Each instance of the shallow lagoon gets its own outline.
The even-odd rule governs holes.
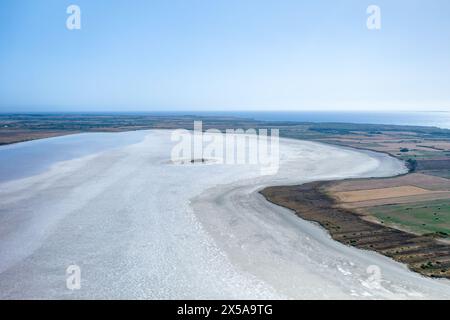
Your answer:
[[[148,134],[144,131],[129,131],[131,132],[113,133],[84,133],[23,142],[4,146],[0,146],[0,183],[41,173],[57,162],[68,160],[111,149],[117,148],[141,141]]]

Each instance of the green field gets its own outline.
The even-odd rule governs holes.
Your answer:
[[[441,177],[450,179],[450,170],[448,169],[442,169],[440,170],[422,170],[418,171],[418,172],[429,175]]]
[[[435,201],[421,202],[412,204],[392,205],[381,206],[371,208],[370,211],[374,216],[386,225],[396,225],[421,234],[438,233],[442,236],[450,236],[450,200],[437,200]]]
[[[435,151],[415,150],[410,150],[412,151],[402,153],[400,152],[396,153],[396,154],[400,159],[405,160],[409,159],[410,158],[418,160],[429,159],[437,159],[448,156],[448,152],[446,151]]]

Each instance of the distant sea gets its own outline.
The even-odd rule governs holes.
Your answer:
[[[410,125],[417,126],[433,126],[443,128],[450,129],[450,112],[367,112],[252,112],[248,111],[224,112],[200,112],[180,112],[166,113],[171,116],[175,114],[184,115],[215,116],[230,116],[248,118],[266,121],[284,121],[307,122],[328,122],[376,124]],[[159,114],[167,114],[163,112]]]
[[[48,113],[59,114],[57,113],[90,114],[140,114],[164,116],[180,116],[184,115],[209,116],[221,116],[247,118],[264,121],[282,121],[305,122],[322,122],[345,123],[378,124],[406,125],[419,126],[433,126],[441,128],[450,129],[450,112],[438,111],[408,112],[330,112],[322,111],[318,112],[308,111],[301,111],[297,112],[291,111],[147,111],[127,111],[117,112],[99,111],[91,112],[85,110],[79,111],[56,112],[54,111],[40,112],[18,112],[31,114]],[[1,114],[16,113],[16,112],[0,112]]]

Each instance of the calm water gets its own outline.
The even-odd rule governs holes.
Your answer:
[[[0,182],[3,182],[25,177],[43,172],[56,162],[73,159],[105,150],[140,142],[148,132],[142,131],[135,131],[126,133],[85,133],[25,142],[4,146],[0,146]]]
[[[250,118],[258,120],[271,121],[285,121],[308,122],[332,122],[353,123],[376,124],[411,125],[426,126],[433,126],[450,129],[450,112],[394,112],[390,113],[362,112],[178,112],[174,113],[167,113],[168,115],[178,114],[212,116],[232,116]]]
[[[360,113],[356,112],[352,113],[348,112],[284,112],[279,113],[262,113],[253,115],[259,120],[273,120],[290,121],[323,122],[338,122],[357,123],[380,124],[410,125],[429,126],[434,126],[442,128],[450,128],[450,112],[422,112],[408,113],[404,112],[400,113]]]

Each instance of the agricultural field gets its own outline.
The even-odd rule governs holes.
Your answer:
[[[327,194],[333,198],[338,206],[342,208],[354,210],[366,220],[383,224],[387,226],[421,235],[428,234],[433,234],[439,237],[448,237],[450,233],[450,180],[442,177],[419,173],[414,173],[398,177],[383,179],[360,179],[337,182],[327,187]]]
[[[397,187],[392,187],[366,190],[348,191],[339,192],[335,193],[336,198],[343,202],[356,202],[372,200],[410,196],[432,193],[433,192],[425,189],[414,186],[399,186]]]
[[[398,205],[390,205],[374,207],[369,210],[373,216],[386,225],[408,230],[421,235],[432,233],[436,233],[444,237],[448,237],[450,234],[450,199],[438,200],[434,201],[413,203]]]
[[[445,178],[450,179],[450,169],[445,169],[443,170],[422,170],[421,172],[428,175]]]

